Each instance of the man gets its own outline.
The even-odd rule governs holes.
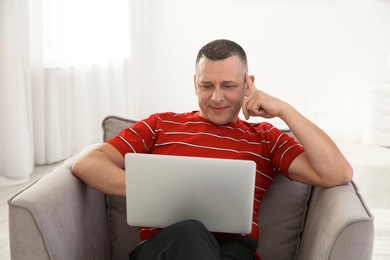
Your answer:
[[[124,154],[130,152],[243,159],[256,161],[256,184],[252,230],[251,234],[211,234],[199,221],[184,221],[163,229],[140,228],[140,237],[143,242],[130,254],[130,259],[255,259],[261,259],[256,251],[259,229],[257,225],[258,207],[266,190],[270,185],[276,173],[280,173],[291,179],[316,186],[329,187],[346,184],[352,179],[352,168],[332,141],[325,133],[288,104],[257,89],[254,84],[254,76],[248,76],[247,60],[245,52],[237,43],[227,40],[216,40],[207,44],[199,51],[196,61],[196,72],[194,78],[195,91],[198,98],[199,110],[187,113],[163,113],[155,114],[125,130],[116,137],[101,145],[77,161],[72,168],[73,174],[95,189],[104,193],[125,196]],[[238,116],[241,108],[246,119],[252,116],[268,118],[279,117],[285,122],[300,142],[283,133],[268,123],[253,124],[241,120]]]

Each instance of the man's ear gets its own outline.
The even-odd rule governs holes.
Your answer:
[[[194,82],[195,92],[197,96],[197,90],[196,77],[196,73],[194,76]]]

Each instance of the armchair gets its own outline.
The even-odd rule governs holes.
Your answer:
[[[15,260],[28,259],[127,259],[127,255],[139,242],[138,229],[126,225],[125,198],[102,194],[90,188],[73,176],[70,170],[73,163],[79,156],[93,147],[92,145],[73,157],[69,158],[28,187],[9,199],[9,230],[11,258]],[[260,209],[259,223],[261,231],[258,249],[264,259],[297,259],[301,260],[320,259],[371,259],[374,237],[373,217],[354,183],[328,189],[313,187],[289,180],[278,175],[263,199]],[[132,124],[136,121],[110,115],[102,121],[104,141],[117,134],[120,130]]]

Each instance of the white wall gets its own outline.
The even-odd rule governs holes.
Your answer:
[[[198,109],[193,84],[194,63],[197,52],[205,43],[218,38],[226,38],[239,42],[247,52],[250,73],[255,75],[257,87],[290,103],[325,130],[335,139],[345,139],[360,140],[362,135],[363,114],[366,90],[374,83],[390,83],[390,72],[388,68],[390,45],[390,0],[163,0],[149,0],[148,5],[147,30],[141,33],[147,34],[148,42],[143,47],[148,54],[144,68],[146,75],[142,83],[148,97],[141,114],[136,116],[143,117],[155,112],[166,111],[186,111]]]

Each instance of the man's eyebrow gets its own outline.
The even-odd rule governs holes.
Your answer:
[[[222,81],[222,84],[238,84],[236,81],[228,80],[224,81]],[[203,80],[199,82],[202,84],[206,84],[211,83],[213,82],[207,80]]]
[[[203,80],[199,82],[202,84],[206,84],[211,83],[213,82],[207,80]]]
[[[224,81],[221,83],[226,84],[237,84],[237,82],[235,81]]]

